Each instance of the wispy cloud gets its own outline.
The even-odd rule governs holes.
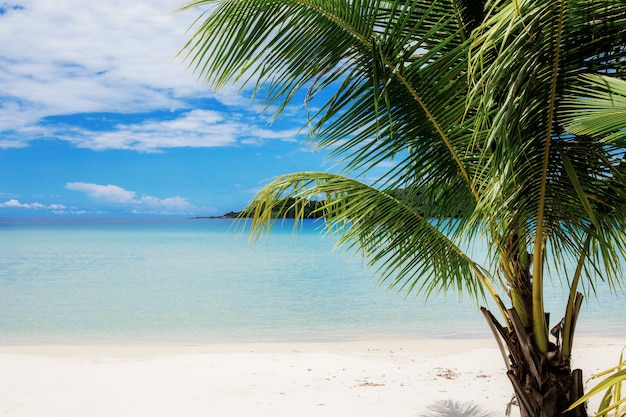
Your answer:
[[[38,202],[22,202],[16,198],[12,198],[0,203],[0,209],[50,211],[56,214],[94,214],[111,209],[136,214],[177,214],[181,215],[199,213],[197,212],[214,214],[214,208],[199,208],[193,205],[186,199],[180,196],[161,198],[149,195],[138,196],[135,191],[130,191],[115,185],[103,185],[81,182],[72,182],[65,185],[66,189],[83,193],[100,206],[96,209],[70,207],[60,204],[46,204]]]
[[[206,147],[231,146],[238,143],[238,137],[242,135],[244,127],[241,123],[229,119],[228,116],[215,111],[203,110],[195,110],[183,114],[176,118],[168,120],[146,120],[140,123],[124,124],[117,124],[107,131],[97,131],[80,129],[58,132],[57,137],[73,143],[78,147],[100,150],[111,149],[124,149],[145,152],[152,152],[175,147]]]
[[[76,147],[97,150],[121,149],[142,152],[160,152],[169,148],[205,148],[250,145],[258,146],[272,140],[293,141],[302,133],[297,129],[274,130],[250,124],[251,118],[244,119],[237,115],[211,110],[193,110],[170,115],[159,114],[160,119],[150,117],[135,123],[112,122],[104,120],[97,124],[106,126],[97,129],[63,123],[29,129],[31,137],[50,138],[70,142]],[[22,137],[29,133],[23,132],[15,132]],[[13,143],[25,146],[23,142],[16,141]],[[0,139],[0,149],[4,144]],[[259,126],[264,123],[259,120]]]
[[[112,185],[99,185],[90,183],[78,182],[72,182],[66,184],[65,188],[71,190],[85,193],[90,197],[96,200],[112,203],[121,204],[127,204],[131,202],[135,199],[136,193],[132,191],[128,191],[118,186]]]
[[[138,196],[135,191],[130,191],[118,186],[110,184],[104,185],[81,182],[71,182],[66,184],[65,188],[69,190],[81,192],[87,194],[90,198],[99,203],[126,209],[130,212],[138,214],[188,214],[197,212],[198,208],[194,206],[186,199],[179,196],[164,198],[160,198],[148,195]]]
[[[193,14],[170,13],[181,3],[176,0],[155,0],[140,2],[86,2],[79,0],[66,0],[60,8],[58,3],[41,0],[23,1],[20,7],[15,3],[5,3],[5,13],[0,14],[0,33],[3,38],[12,40],[4,44],[0,56],[1,73],[0,84],[6,108],[28,112],[33,120],[43,115],[101,111],[114,111],[127,112],[167,107],[179,107],[181,103],[179,97],[200,92],[194,77],[172,61],[185,39],[184,32],[194,18]],[[5,118],[0,128],[19,128],[11,123],[11,118]]]
[[[89,149],[124,149],[147,152],[174,147],[205,147],[259,144],[271,137],[292,141],[296,133],[290,130],[283,132],[267,129],[267,120],[260,117],[249,101],[238,96],[234,89],[215,94],[197,80],[197,76],[188,71],[181,59],[174,59],[190,36],[186,31],[201,11],[173,12],[185,2],[178,0],[156,0],[133,2],[87,2],[80,0],[66,0],[61,4],[44,0],[24,0],[20,2],[4,2],[0,8],[0,38],[12,40],[3,44],[0,57],[0,148],[23,147],[38,139],[59,139]],[[151,111],[173,112],[169,121],[142,120],[91,130],[79,124],[49,122],[50,117],[86,114],[108,113],[149,115]],[[210,97],[215,109],[188,111]]]
[[[3,203],[0,203],[0,208],[20,209],[37,210],[53,210],[58,211],[67,209],[61,204],[44,204],[36,202],[32,203],[23,203],[16,199],[11,199]]]

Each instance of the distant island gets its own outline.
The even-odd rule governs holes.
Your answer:
[[[236,212],[232,211],[219,216],[195,216],[191,218],[193,219],[233,219],[238,217],[241,212]]]
[[[290,196],[285,203],[279,205],[281,206],[272,212],[272,217],[279,218],[295,218],[295,210],[293,207],[295,203],[295,199]],[[304,208],[303,218],[319,218],[323,217],[320,209],[324,201],[314,201],[307,202]],[[239,217],[242,212],[232,211],[219,216],[196,216],[192,219],[234,219]],[[290,207],[285,212],[284,207]]]
[[[441,218],[459,218],[462,214],[458,212],[447,211],[439,206],[435,202],[435,209],[430,208],[428,204],[419,199],[420,194],[411,188],[405,189],[386,190],[386,193],[412,208],[422,217],[430,217],[430,213],[437,212]],[[295,218],[295,213],[296,201],[293,197],[289,197],[276,205],[272,213],[272,218]],[[311,200],[306,203],[303,208],[299,207],[303,212],[298,214],[304,218],[313,219],[322,218],[324,212],[323,207],[325,200]],[[222,215],[216,216],[200,216],[192,217],[195,219],[234,219],[239,218],[243,211],[238,212],[232,211]]]

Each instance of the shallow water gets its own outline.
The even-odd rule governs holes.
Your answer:
[[[309,220],[295,236],[290,223],[277,228],[254,245],[247,241],[247,236],[233,230],[231,220],[183,219],[162,218],[20,219],[0,219],[0,343],[155,341],[183,341],[196,342],[254,340],[339,340],[373,337],[490,337],[489,333],[474,303],[467,297],[461,302],[453,295],[446,297],[434,295],[426,304],[423,298],[406,297],[377,284],[373,270],[364,266],[362,259],[335,249],[332,239],[321,235],[318,224]],[[617,297],[600,290],[602,298],[583,307],[579,331],[597,334],[625,334],[626,314]],[[548,296],[547,303],[560,307],[558,298]]]

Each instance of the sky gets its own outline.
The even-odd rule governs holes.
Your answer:
[[[307,121],[302,103],[294,102],[278,121],[249,101],[249,91],[228,87],[218,92],[212,91],[176,56],[190,36],[189,28],[202,11],[198,9],[174,13],[186,0],[100,0],[32,0],[0,1],[0,188],[0,217],[25,216],[179,216],[218,215],[242,209],[267,181],[278,175],[296,171],[328,170],[330,166],[323,153],[312,152],[302,128]]]

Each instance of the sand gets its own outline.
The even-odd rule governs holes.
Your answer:
[[[0,415],[16,417],[70,417],[74,416],[107,417],[173,417],[218,416],[231,417],[268,416],[381,417],[462,416],[503,415],[512,394],[500,353],[492,340],[428,339],[424,340],[371,340],[325,343],[255,343],[180,345],[175,344],[73,345],[0,346]],[[615,364],[626,340],[590,337],[582,337],[577,344],[572,364],[583,369],[586,377]],[[514,406],[512,416],[520,415]]]

